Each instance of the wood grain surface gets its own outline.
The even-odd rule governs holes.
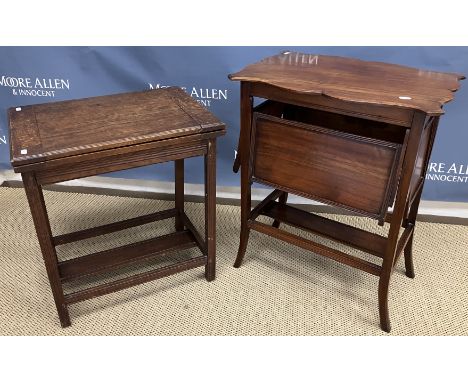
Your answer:
[[[464,79],[464,75],[453,73],[446,73],[423,70],[404,66],[386,63],[365,61],[357,59],[333,56],[308,54],[296,52],[285,52],[267,58],[250,65],[228,77],[233,80],[264,83],[279,87],[284,90],[312,95],[322,95],[344,101],[392,106],[402,108],[419,110],[431,115],[438,115],[443,114],[442,106],[453,99],[453,92],[459,88],[459,80]]]
[[[11,138],[11,161],[14,166],[70,156],[170,138],[223,129],[225,125],[200,105],[180,88],[170,87],[170,88],[95,97],[82,99],[41,104],[9,109],[9,115]]]
[[[290,121],[267,115],[254,113],[254,137],[252,157],[253,163],[253,176],[256,181],[300,195],[342,207],[375,217],[382,217],[391,203],[388,197],[389,186],[394,180],[401,146],[397,144],[359,136],[311,125]]]

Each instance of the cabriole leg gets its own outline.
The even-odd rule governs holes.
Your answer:
[[[250,167],[250,142],[253,100],[249,93],[249,84],[242,82],[241,85],[241,127],[239,143],[239,150],[241,153],[240,159],[241,177],[241,228],[239,250],[234,265],[237,269],[242,263],[245,253],[247,247],[250,229],[248,226],[248,220],[251,209],[251,190]]]

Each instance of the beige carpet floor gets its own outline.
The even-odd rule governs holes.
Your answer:
[[[205,281],[201,267],[108,295],[72,305],[70,311],[72,326],[64,330],[60,327],[25,195],[23,189],[0,187],[0,335],[387,335],[379,329],[377,302],[377,278],[373,276],[254,232],[251,236],[244,265],[238,269],[232,268],[238,245],[240,208],[219,204],[217,211],[217,279],[210,283]],[[416,227],[415,246],[415,261],[416,277],[413,281],[404,275],[403,259],[399,261],[391,282],[390,307],[393,335],[468,335],[468,226],[420,223]],[[53,233],[58,234],[144,214],[173,206],[171,202],[137,198],[52,192],[45,192]],[[174,220],[169,219],[97,238],[60,247],[58,254],[62,260],[171,232]],[[115,279],[129,273],[198,255],[196,248],[157,260],[142,267],[129,268],[109,275],[105,280]],[[333,215],[335,219],[379,232],[386,231],[367,218]],[[197,227],[203,227],[203,204],[187,203],[185,208]],[[103,279],[91,278],[67,285],[66,291],[93,285]],[[365,254],[350,250],[354,254],[367,258]]]

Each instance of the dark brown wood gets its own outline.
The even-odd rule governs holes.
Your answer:
[[[405,228],[405,229],[402,234],[398,241],[397,245],[396,254],[394,260],[394,265],[398,262],[399,258],[403,252],[407,247],[408,243],[411,239],[413,235],[414,231],[414,225],[410,224]]]
[[[417,162],[415,166],[416,170],[420,177],[418,186],[410,188],[410,201],[406,208],[408,212],[407,217],[403,225],[405,227],[410,225],[415,226],[416,222],[417,214],[422,193],[427,170],[439,122],[440,117],[434,117],[430,122],[429,126],[426,125],[426,130],[430,128],[430,137],[427,143],[428,147],[425,149],[419,148],[418,152],[418,156],[423,163],[422,165],[416,161]],[[406,273],[407,277],[411,278],[415,277],[413,258],[413,251],[414,229],[413,230],[404,249],[404,253]],[[425,153],[425,157],[420,154],[422,149]],[[413,173],[412,184],[414,182],[415,177]]]
[[[269,203],[274,200],[280,197],[284,192],[281,190],[275,189],[262,201],[256,205],[256,206],[251,212],[249,215],[249,220],[255,220],[262,212]]]
[[[14,108],[9,109],[9,116],[12,142],[11,159],[14,166],[60,158],[118,147],[123,147],[148,142],[223,129],[223,124],[182,90],[176,87],[88,98],[76,100],[47,103],[38,105],[22,106],[20,111]],[[20,154],[25,148],[28,153]],[[28,144],[34,138],[33,145]]]
[[[64,296],[67,304],[71,304],[114,292],[137,285],[151,281],[177,273],[204,265],[206,262],[206,256],[201,256],[157,269],[149,271],[101,285],[72,293]]]
[[[379,276],[382,268],[378,265],[356,257],[352,256],[340,251],[306,239],[290,233],[256,221],[250,221],[249,224],[250,228],[302,248],[332,259],[336,261],[364,271],[374,275]]]
[[[290,120],[311,124],[342,132],[401,145],[401,151],[405,152],[409,130],[398,125],[398,120],[395,125],[387,122],[380,122],[381,118],[380,114],[374,116],[374,120],[363,118],[370,118],[369,114],[360,119],[349,115],[348,110],[338,110],[346,114],[333,113],[319,109],[314,109],[284,104],[282,104],[283,115]],[[390,182],[389,187],[386,191],[386,199],[385,204],[391,204],[395,197],[396,187],[396,182]],[[399,179],[404,156],[399,154],[399,163],[396,164],[397,172],[392,176],[396,179]],[[385,214],[385,209],[384,207],[379,218],[379,225],[383,225],[385,220],[383,214]],[[390,109],[385,107],[385,113],[388,115]],[[413,111],[407,117],[412,119]],[[411,126],[409,119],[407,126]]]
[[[70,325],[67,304],[108,293],[198,266],[204,265],[206,278],[211,281],[215,276],[215,208],[216,138],[225,133],[225,125],[178,87],[149,91],[123,94],[13,108],[9,110],[11,138],[11,160],[15,171],[22,173],[24,183],[57,309],[62,327]],[[57,182],[162,162],[175,161],[175,208],[97,227],[64,234],[53,238],[40,186]],[[171,217],[175,217],[175,233],[61,262],[57,258],[55,246],[109,233]],[[83,276],[101,273],[116,268],[145,261],[154,257],[198,245],[204,256],[64,296],[61,283]],[[184,212],[184,158],[205,155],[206,187],[206,245]]]
[[[409,196],[410,184],[419,146],[420,139],[424,124],[425,118],[425,114],[418,111],[415,115],[411,129],[405,156],[405,162],[403,167],[402,174],[399,184],[393,213],[389,231],[386,251],[382,265],[382,274],[379,281],[379,287],[378,291],[379,301],[380,323],[382,329],[389,333],[391,329],[388,306],[388,292],[390,279],[394,266],[400,227],[402,226],[407,202]]]
[[[405,127],[394,124],[368,119],[358,118],[354,116],[350,116],[332,112],[290,105],[284,105],[285,112],[283,115],[285,119],[304,123],[355,135],[362,137],[370,138],[378,140],[400,144],[404,141],[405,134],[407,129]]]
[[[151,259],[156,256],[159,256],[196,246],[195,239],[190,231],[178,231],[178,232],[146,240],[99,252],[60,262],[59,263],[59,271],[62,281],[68,281],[73,279],[104,272],[127,264],[141,262]]]
[[[386,247],[386,237],[385,237],[329,219],[289,206],[278,203],[273,201],[268,203],[260,212],[260,214],[275,219],[275,220],[307,231],[350,246],[369,253],[381,258],[383,258]]]
[[[249,216],[251,211],[251,165],[249,153],[251,142],[251,127],[252,117],[253,99],[250,95],[250,84],[244,81],[241,85],[241,90],[240,113],[241,117],[240,130],[240,144],[239,148],[241,153],[240,159],[241,165],[241,219],[240,240],[238,252],[235,262],[234,267],[239,267],[242,263],[245,253],[247,247],[250,230],[248,223]]]
[[[204,240],[202,238],[200,234],[186,214],[184,211],[181,215],[182,222],[185,227],[191,232],[198,246],[202,253],[206,255],[206,244]]]
[[[38,184],[33,173],[23,173],[22,177],[33,220],[44,261],[49,281],[52,291],[61,326],[66,327],[70,325],[70,319],[63,292],[58,266],[58,262],[55,247],[53,243],[52,234],[46,207],[43,195],[42,190]]]
[[[153,222],[177,216],[177,209],[170,209],[145,215],[108,224],[91,228],[55,236],[53,239],[55,247],[56,246],[107,234]]]
[[[216,142],[214,139],[207,142],[207,153],[205,156],[205,244],[207,260],[205,271],[205,276],[207,281],[212,281],[215,279],[216,253]]]
[[[269,84],[287,92],[305,93],[309,95],[320,95],[339,100],[380,106],[385,105],[405,109],[419,110],[431,115],[443,115],[442,106],[453,99],[453,92],[459,88],[459,80],[466,78],[459,74],[436,72],[387,63],[366,61],[352,58],[310,54],[295,52],[284,52],[277,55],[266,58],[257,63],[251,64],[239,72],[228,76],[232,80]]]
[[[308,108],[315,110],[319,110],[357,118],[364,120],[376,121],[406,127],[411,126],[411,121],[413,117],[414,111],[409,109],[398,109],[372,104],[351,102],[323,96],[319,94],[299,93],[285,90],[266,83],[254,82],[251,85],[251,92],[252,96],[274,100],[277,102]]]
[[[253,107],[253,111],[256,112],[266,113],[270,115],[275,115],[273,116],[281,117],[284,111],[285,105],[278,102],[275,102],[270,100],[266,100],[260,104],[255,107]],[[233,170],[236,174],[240,167],[240,135],[239,140],[237,152],[233,166]]]
[[[390,331],[388,300],[389,283],[395,265],[400,255],[404,252],[407,277],[414,277],[412,250],[416,217],[438,121],[444,104],[450,101],[464,76],[458,74],[433,72],[396,65],[338,57],[289,52],[284,52],[251,65],[228,77],[241,82],[241,126],[238,153],[233,170],[241,166],[241,231],[239,251],[234,266],[240,267],[248,242],[248,230],[243,219],[250,214],[249,227],[264,233],[379,276],[378,290],[380,323],[383,330]],[[347,209],[376,219],[378,224],[391,223],[387,238],[295,209],[286,205],[287,192]],[[382,258],[382,266],[365,264],[343,253],[276,228],[280,221],[365,251]],[[275,189],[283,192],[278,202],[273,201],[272,194],[250,213],[250,187],[252,182],[262,183]],[[254,221],[259,214],[274,218],[273,227]],[[252,104],[254,96],[265,100],[252,112]],[[401,227],[405,229],[400,239],[399,235]],[[388,211],[393,204],[393,212]]]
[[[288,193],[286,192],[282,192],[278,199],[278,202],[283,205],[286,205],[288,197]],[[280,220],[279,220],[275,218],[275,219],[272,224],[273,227],[275,228],[279,228],[281,223]]]
[[[184,212],[184,159],[179,159],[174,162],[175,170],[175,207],[178,212],[177,216],[175,218],[175,227],[176,231],[181,231],[184,229],[184,225],[181,216]]]
[[[252,108],[253,112],[256,112],[270,115],[278,117],[282,117],[285,111],[285,108],[289,106],[286,104],[270,100],[266,100],[263,102]]]
[[[197,156],[204,155],[206,151],[203,142],[193,143],[183,145],[184,138],[178,138],[173,140],[167,140],[176,147],[156,148],[154,147],[148,150],[140,150],[142,147],[133,147],[134,151],[123,154],[119,152],[112,156],[105,156],[105,158],[83,158],[90,154],[78,155],[75,157],[58,160],[58,166],[52,166],[52,161],[44,163],[46,170],[41,170],[37,171],[38,182],[42,185],[55,183],[67,180],[75,179],[127,169],[165,162],[169,160],[177,160]],[[68,162],[72,163],[69,168],[64,165]],[[126,160],[121,158],[127,158]]]
[[[69,167],[75,164],[83,162],[90,163],[101,161],[106,161],[105,166],[120,165],[119,157],[123,155],[136,155],[133,161],[145,160],[148,154],[155,150],[162,151],[179,146],[184,151],[189,151],[191,147],[194,150],[202,149],[203,144],[206,139],[218,137],[219,133],[216,131],[204,133],[172,138],[139,144],[137,145],[114,148],[82,154],[40,162],[22,165],[14,167],[15,172],[35,171],[39,173],[44,170],[48,171],[59,170],[64,164],[68,164]],[[141,154],[139,158],[136,153]]]
[[[396,167],[399,161],[401,145],[296,122],[262,114],[254,113],[251,157],[253,161],[252,171],[254,180],[265,184],[330,204],[338,206],[376,218],[382,218],[390,205],[389,193],[397,171]],[[365,192],[366,198],[361,197]]]

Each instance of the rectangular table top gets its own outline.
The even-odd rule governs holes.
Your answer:
[[[453,92],[459,88],[459,81],[466,77],[456,73],[447,73],[425,70],[399,65],[380,62],[375,62],[343,57],[300,53],[287,51],[280,54],[266,58],[256,63],[249,65],[240,71],[229,75],[230,80],[265,83],[288,91],[315,96],[324,96],[337,100],[375,105],[390,106],[398,108],[419,110],[431,115],[438,115],[443,114],[442,106],[453,99]]]
[[[225,125],[188,95],[185,91],[176,87],[167,88],[65,101],[9,108],[8,112],[10,128],[10,149],[12,166],[17,166],[114,148],[215,131],[225,131]]]

